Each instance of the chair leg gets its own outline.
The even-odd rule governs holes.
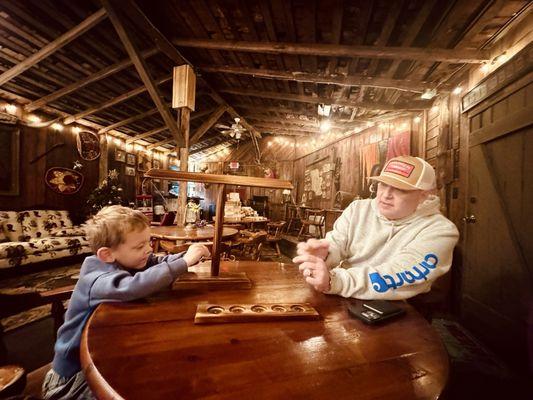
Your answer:
[[[303,223],[299,231],[298,236],[299,241],[301,237],[302,237],[305,226]]]
[[[275,242],[276,252],[277,257],[279,258],[281,255],[280,247],[279,246],[278,242]]]

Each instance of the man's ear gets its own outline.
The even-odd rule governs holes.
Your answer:
[[[97,251],[96,255],[98,259],[106,263],[111,263],[115,261],[115,258],[110,247],[102,247],[97,250]]]

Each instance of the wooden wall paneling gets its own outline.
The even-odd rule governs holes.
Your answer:
[[[17,211],[26,209],[37,205],[44,204],[45,189],[44,176],[46,165],[46,157],[43,157],[31,164],[29,162],[42,154],[46,151],[46,128],[39,129],[35,128],[30,128],[23,126],[19,126],[20,132],[19,184],[19,196],[0,196],[0,202],[2,210],[13,210]]]

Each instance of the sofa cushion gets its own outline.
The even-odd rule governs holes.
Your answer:
[[[16,242],[19,241],[23,241],[25,236],[23,232],[23,228],[18,215],[17,211],[0,211],[0,220],[3,227],[3,231],[8,240]]]
[[[86,232],[84,228],[80,226],[74,226],[70,228],[59,229],[55,229],[50,232],[50,236],[53,237],[59,237],[80,236],[85,236]]]
[[[37,239],[31,239],[29,242],[30,254],[46,252],[53,252],[58,250],[67,249],[77,250],[84,246],[88,246],[88,240],[83,236],[78,236],[76,237],[48,237]],[[76,255],[76,252],[72,253]]]
[[[23,235],[24,235],[22,240],[26,241],[33,239],[47,237],[51,236],[50,232],[57,229],[70,228],[73,226],[67,211],[45,210],[30,210],[26,211],[22,211],[18,213],[18,219],[22,225]]]

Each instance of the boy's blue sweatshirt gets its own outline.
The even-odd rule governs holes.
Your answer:
[[[129,301],[145,297],[172,284],[177,276],[187,271],[187,264],[182,257],[184,253],[160,257],[150,255],[146,266],[150,268],[135,273],[134,275],[115,264],[104,263],[95,256],[90,256],[86,258],[82,265],[79,278],[72,295],[65,316],[65,322],[58,331],[55,347],[55,354],[52,365],[54,370],[63,377],[69,378],[81,370],[79,350],[82,332],[86,322],[97,305],[103,302],[110,302]]]

